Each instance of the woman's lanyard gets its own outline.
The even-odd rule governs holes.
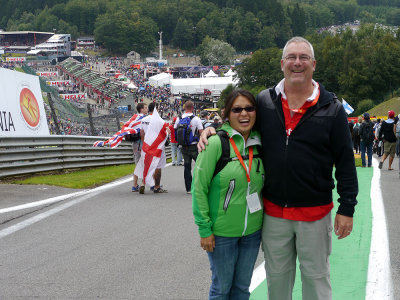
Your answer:
[[[248,184],[246,200],[247,202],[247,206],[251,214],[252,213],[256,212],[262,209],[257,192],[250,194],[250,175],[253,158],[253,149],[252,145],[249,149],[249,167],[247,168],[241,155],[232,137],[229,140],[234,150],[236,155],[240,162],[246,173],[247,180]]]
[[[245,166],[244,161],[234,141],[232,137],[229,138],[230,142],[235,152],[235,153],[244,169],[245,170],[248,183],[250,183],[250,174],[253,158],[253,147],[250,147],[249,152],[249,167],[247,170],[246,164]]]

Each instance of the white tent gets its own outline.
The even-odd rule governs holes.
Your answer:
[[[170,84],[170,80],[174,77],[171,74],[167,73],[161,73],[148,78],[150,79],[149,80],[150,85],[158,87],[163,86],[167,84]]]
[[[236,75],[236,71],[235,73],[232,69],[228,69],[230,70],[226,73],[225,74],[224,76],[227,77]]]
[[[217,77],[219,76],[212,71],[214,70],[210,70],[206,75],[203,76],[208,78],[209,77]]]
[[[128,88],[133,89],[137,89],[137,85],[136,87],[135,84],[132,82],[131,82],[127,85],[125,86]]]
[[[180,93],[196,94],[203,93],[204,89],[208,89],[213,93],[217,94],[227,87],[230,84],[236,85],[237,84],[232,77],[205,77],[201,78],[192,78],[176,79],[172,79],[170,83],[171,88],[171,92],[174,96]]]

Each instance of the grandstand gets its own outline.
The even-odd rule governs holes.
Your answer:
[[[67,74],[69,78],[73,80],[80,85],[80,89],[84,90],[87,94],[100,101],[109,101],[109,108],[115,108],[120,98],[132,98],[133,102],[133,94],[127,90],[123,90],[122,86],[119,82],[115,82],[84,66],[84,64],[72,58],[68,58],[59,64],[57,67],[62,73]]]
[[[90,128],[87,106],[80,107],[78,103],[74,101],[67,101],[61,98],[57,89],[46,84],[45,79],[39,77],[40,84],[42,92],[51,94],[51,99],[53,102],[59,124],[63,125],[68,124],[68,125],[72,124],[76,127],[83,127]],[[112,134],[118,130],[119,130],[119,120],[122,116],[120,112],[116,110],[110,110],[109,115],[92,116],[93,125],[96,132],[92,133],[88,130],[87,135],[101,135],[106,136],[110,133]],[[25,73],[36,75],[37,71],[23,63],[22,68]],[[49,122],[51,122],[50,117],[49,99],[45,96],[44,100],[46,104],[46,113],[47,113]],[[67,134],[69,133],[63,132],[60,134]],[[56,131],[51,133],[56,134]]]
[[[4,53],[27,53],[31,48],[39,44],[44,42],[54,35],[54,33],[50,32],[23,31],[0,31],[0,46],[4,51]]]

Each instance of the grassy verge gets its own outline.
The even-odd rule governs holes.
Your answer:
[[[134,174],[133,173],[135,165],[127,164],[125,165],[109,166],[89,169],[81,170],[68,170],[61,173],[56,173],[41,175],[30,176],[22,179],[13,179],[7,180],[7,183],[16,184],[31,184],[36,185],[40,184],[58,186],[62,187],[79,189],[92,188],[112,181],[125,176]],[[355,158],[356,167],[361,167],[361,159],[358,154]],[[169,158],[167,162],[172,161]]]
[[[38,175],[22,179],[17,179],[8,181],[9,183],[16,184],[40,184],[57,186],[77,189],[92,188],[112,181],[125,176],[133,174],[134,169],[134,165],[130,164],[125,165],[109,166],[75,171],[77,170],[68,171],[61,173],[54,174]]]

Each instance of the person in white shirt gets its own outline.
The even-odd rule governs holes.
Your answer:
[[[189,145],[182,145],[182,152],[184,159],[184,176],[186,192],[189,194],[191,193],[192,174],[191,173],[192,160],[196,161],[198,153],[197,146],[198,138],[197,138]],[[197,137],[202,133],[203,129],[202,122],[199,117],[195,116],[190,120],[190,126],[193,135]],[[194,105],[192,101],[188,100],[190,101],[185,102],[184,107],[185,111],[181,118],[183,119],[189,117],[193,116]],[[174,129],[177,129],[179,124],[180,118],[177,119],[174,125]]]
[[[163,147],[163,150],[157,167],[153,175],[155,184],[154,187],[151,187],[154,193],[167,193],[168,191],[162,188],[160,184],[161,178],[161,168],[164,168],[166,165],[166,160],[165,147]],[[153,101],[152,103],[150,103],[148,107],[149,115],[145,117],[142,119],[141,130],[140,132],[141,136],[142,143],[144,142],[144,138],[152,117],[152,114],[156,105]],[[139,189],[139,194],[144,194],[145,188],[143,184]]]

